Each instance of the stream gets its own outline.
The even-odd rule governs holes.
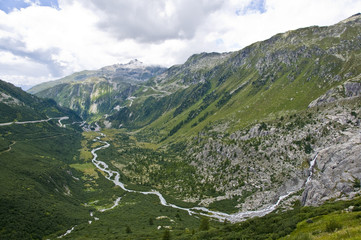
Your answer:
[[[93,156],[92,162],[98,169],[108,174],[107,175],[106,178],[127,192],[133,193],[137,193],[145,195],[155,195],[159,198],[160,204],[164,206],[182,210],[187,212],[191,215],[200,215],[210,217],[222,221],[226,220],[233,223],[243,221],[247,218],[256,216],[260,217],[265,215],[275,210],[279,205],[282,201],[299,190],[299,189],[292,191],[280,196],[275,204],[259,210],[251,211],[240,212],[231,214],[215,211],[210,210],[204,207],[200,207],[186,208],[178,206],[174,204],[168,203],[161,193],[155,190],[147,191],[137,191],[129,189],[125,187],[124,183],[120,182],[120,176],[119,172],[110,169],[108,165],[105,162],[98,160],[98,156],[96,152],[100,150],[108,148],[111,145],[107,142],[100,139],[107,135],[100,133],[102,137],[97,137],[93,140],[104,144],[104,145],[93,149],[91,152]],[[316,155],[310,163],[309,172],[310,172],[306,182],[304,183],[307,184],[311,180],[313,169],[318,155]],[[119,203],[120,198],[118,198],[115,205],[112,208]]]
[[[97,151],[108,148],[111,145],[107,142],[101,140],[101,137],[105,137],[107,135],[100,133],[101,136],[96,137],[93,141],[99,142],[103,144],[102,146],[92,149],[91,153],[93,156],[92,163],[100,170],[108,174],[106,178],[127,192],[133,193],[137,193],[145,195],[156,195],[159,199],[161,205],[181,210],[186,211],[191,215],[200,215],[205,216],[222,221],[226,220],[233,223],[243,221],[247,218],[258,216],[259,217],[263,216],[275,210],[282,201],[299,190],[299,189],[292,191],[280,196],[275,204],[259,210],[241,212],[230,214],[210,210],[204,207],[200,207],[186,208],[178,206],[174,204],[168,203],[161,193],[155,190],[147,191],[139,191],[128,189],[125,187],[124,183],[120,182],[120,176],[119,172],[110,169],[108,165],[105,162],[98,160]],[[51,118],[40,120],[18,122],[0,123],[0,126],[8,126],[14,124],[30,124],[50,121],[53,119],[58,119],[58,127],[65,127],[65,124],[60,123],[63,120],[68,120],[68,117],[57,117],[59,118]],[[307,179],[304,184],[305,186],[312,178],[314,165],[315,165],[318,154],[310,161],[309,174]],[[107,209],[99,210],[102,212],[113,209],[119,204],[121,197],[118,197],[113,206]],[[71,233],[76,226],[66,231],[66,233],[57,238],[61,238]],[[90,215],[95,220],[99,220],[99,218],[94,217],[92,211]],[[98,124],[95,130],[100,130]],[[81,125],[85,125],[83,121]],[[91,224],[92,220],[88,222]]]

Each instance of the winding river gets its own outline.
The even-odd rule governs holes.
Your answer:
[[[254,211],[248,211],[231,214],[215,211],[210,210],[204,207],[200,207],[186,208],[175,205],[167,202],[166,200],[160,192],[155,190],[147,191],[145,192],[132,190],[125,187],[124,183],[120,182],[120,176],[119,172],[110,169],[108,165],[105,162],[98,160],[98,156],[96,152],[103,149],[107,148],[111,145],[107,142],[100,139],[106,135],[100,132],[101,136],[95,138],[94,140],[103,144],[102,146],[92,149],[91,154],[92,152],[93,157],[92,161],[95,166],[99,169],[107,174],[106,178],[127,192],[136,193],[147,195],[156,195],[159,199],[161,205],[178,209],[186,211],[191,215],[200,215],[210,217],[222,221],[226,220],[233,223],[243,221],[247,218],[256,216],[260,217],[265,215],[275,210],[279,205],[282,201],[299,190],[291,191],[279,197],[276,203],[272,205],[262,209]],[[305,184],[311,180],[313,168],[317,157],[317,153],[310,164],[309,172],[310,172],[309,176]],[[118,198],[116,203],[119,203],[120,198]]]
[[[280,196],[275,204],[274,204],[262,209],[254,211],[248,211],[231,214],[215,211],[210,210],[204,207],[200,207],[186,208],[178,206],[174,204],[168,203],[161,193],[155,190],[147,191],[137,191],[129,189],[125,187],[124,183],[120,182],[120,176],[119,172],[110,169],[108,165],[105,162],[98,160],[98,156],[96,152],[100,150],[108,148],[111,145],[107,142],[101,140],[101,137],[107,136],[101,132],[100,135],[93,140],[105,144],[101,146],[93,149],[92,148],[91,152],[93,156],[92,163],[100,170],[108,174],[107,175],[106,178],[127,192],[133,193],[137,193],[147,195],[155,195],[159,198],[160,204],[164,206],[182,210],[187,212],[191,215],[200,215],[210,217],[222,221],[226,220],[233,223],[242,221],[248,218],[257,216],[260,217],[265,215],[275,210],[279,205],[282,201],[300,189],[292,191]],[[58,127],[65,127],[65,124],[60,123],[63,120],[68,120],[70,117],[58,117],[56,118],[51,118],[40,120],[17,122],[0,123],[0,126],[8,126],[14,124],[30,124],[50,121],[50,120],[54,119],[58,120]],[[314,165],[315,165],[318,154],[317,153],[310,163],[309,171],[309,175],[304,185],[306,185],[312,178]],[[116,199],[116,200],[113,206],[107,209],[99,210],[102,212],[113,209],[119,204],[121,197]],[[61,238],[69,234],[73,231],[76,226],[74,226],[65,233],[57,238]],[[93,217],[93,213],[90,213],[91,217]],[[94,217],[95,221],[99,219]],[[81,125],[85,125],[83,121]],[[100,127],[97,126],[98,131]],[[91,224],[92,220],[88,222]]]

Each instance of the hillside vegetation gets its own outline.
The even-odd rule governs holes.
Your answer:
[[[23,91],[19,88],[9,83],[0,80],[0,123],[10,122],[15,121],[30,121],[35,120],[46,119],[50,117],[58,117],[67,116],[71,119],[75,121],[80,121],[79,116],[73,111],[69,109],[60,107],[54,100],[48,99],[42,99],[27,93]]]
[[[126,64],[117,64],[105,67],[95,71],[85,71],[79,72],[58,80],[43,83],[33,87],[28,92],[43,98],[50,98],[55,100],[61,106],[73,109],[79,115],[84,119],[95,120],[102,116],[118,109],[125,104],[129,104],[130,98],[143,82],[156,75],[162,73],[165,69],[158,66],[146,66],[136,59]]]
[[[225,125],[228,133],[264,120],[271,120],[289,113],[294,113],[306,109],[311,102],[324,94],[330,89],[358,76],[360,72],[360,17],[356,16],[348,20],[329,27],[310,27],[276,35],[268,40],[253,44],[237,52],[226,54],[203,54],[191,56],[186,63],[178,67],[169,68],[166,73],[152,79],[148,84],[154,88],[169,92],[162,97],[148,96],[142,92],[136,93],[132,106],[126,106],[106,119],[112,122],[114,127],[136,128],[145,127],[143,132],[149,132],[149,138],[158,141],[165,138],[169,141],[193,135],[208,127],[218,125]]]
[[[37,96],[55,98],[61,105],[70,107],[86,120],[102,127],[102,137],[96,132],[83,132],[81,142],[75,127],[55,131],[74,131],[75,137],[64,140],[66,145],[73,141],[69,154],[73,153],[73,160],[58,158],[80,181],[66,184],[83,202],[81,209],[88,208],[88,217],[83,219],[81,214],[72,216],[74,229],[65,239],[303,239],[358,239],[359,227],[361,165],[359,160],[361,149],[361,15],[357,14],[332,26],[322,27],[314,26],[278,34],[265,41],[255,43],[239,51],[227,53],[203,53],[193,55],[183,64],[166,69],[145,67],[136,62],[130,66],[114,65],[100,71],[80,73],[55,82],[38,86],[33,89]],[[111,145],[97,152],[97,157],[115,171],[119,172],[119,180],[129,189],[143,191],[158,190],[169,203],[186,208],[199,206],[224,213],[250,212],[250,216],[259,216],[237,223],[231,217],[220,224],[211,214],[206,218],[190,215],[183,209],[161,205],[157,196],[124,190],[113,184],[114,175],[109,176],[91,164],[91,150],[102,145],[105,141]],[[13,124],[2,133],[4,155],[12,153],[14,141],[6,133],[15,131]],[[277,210],[265,216],[256,212],[276,208]],[[45,232],[51,238],[59,237],[59,232]],[[8,106],[18,101],[7,97]]]
[[[66,128],[60,127],[57,119],[34,123],[23,123],[27,121],[42,120],[51,117],[60,117],[67,116],[69,122],[81,120],[73,111],[60,107],[52,100],[43,100],[24,92],[8,83],[0,81],[0,123],[15,122],[15,124],[0,126],[0,161],[1,165],[0,174],[0,239],[40,239],[44,236],[58,231],[62,231],[78,221],[87,219],[88,210],[81,206],[83,195],[81,190],[82,184],[74,178],[75,172],[70,169],[69,164],[77,159],[78,151],[80,147],[81,133],[79,128],[70,124]]]
[[[181,163],[190,167],[174,167],[180,174],[170,174],[169,179],[177,175],[178,181],[173,180],[161,186],[154,184],[148,168],[159,163],[157,158],[148,157],[145,164],[137,156],[126,157],[126,166],[134,176],[131,182],[150,184],[154,187],[172,192],[184,200],[230,211],[256,209],[267,206],[281,195],[291,191],[307,189],[298,193],[304,205],[317,205],[330,198],[353,194],[352,181],[361,177],[358,171],[357,156],[359,149],[360,124],[361,66],[360,15],[356,15],[330,27],[309,27],[276,35],[265,41],[255,43],[237,52],[223,54],[213,53],[204,53],[192,56],[182,65],[172,67],[162,74],[151,79],[144,87],[158,90],[159,95],[149,94],[143,90],[135,93],[132,105],[121,108],[112,115],[104,117],[104,126],[123,129],[139,142],[147,142],[142,146],[151,146],[159,152],[176,152],[177,157],[172,157],[171,164]],[[317,181],[304,186],[308,176],[310,163],[316,157],[317,171],[314,176]],[[337,173],[333,173],[336,164]]]

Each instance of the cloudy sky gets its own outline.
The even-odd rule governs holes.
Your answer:
[[[277,33],[313,25],[331,25],[361,11],[361,0],[166,0],[0,0],[0,79],[11,82],[24,88],[42,82],[59,78],[84,69],[95,69],[117,63],[126,63],[135,58],[147,64],[156,64],[166,66],[183,63],[191,54],[203,52],[225,52],[238,50],[254,42],[266,39]]]

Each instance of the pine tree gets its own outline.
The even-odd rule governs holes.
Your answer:
[[[202,218],[199,229],[201,231],[205,231],[209,230],[209,219],[204,217],[205,218]]]
[[[168,229],[166,229],[163,235],[163,236],[162,240],[170,240],[171,239],[170,232]]]

